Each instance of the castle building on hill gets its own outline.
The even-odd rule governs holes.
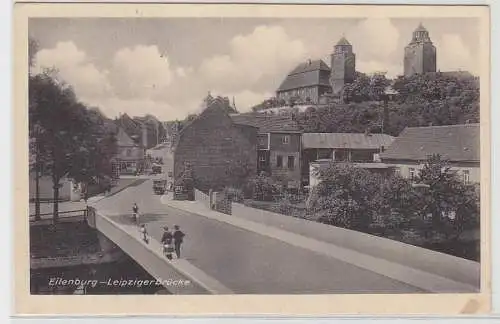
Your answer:
[[[333,53],[331,55],[331,68],[322,60],[309,60],[305,63],[301,63],[292,70],[278,88],[275,94],[279,102],[284,100],[287,104],[292,100],[297,99],[302,102],[307,103],[317,104],[322,96],[328,93],[338,95],[346,84],[353,82],[355,77],[355,55],[353,52],[352,46],[343,36],[334,47]]]
[[[415,74],[420,74],[432,72],[436,72],[436,48],[433,44],[430,38],[429,33],[420,23],[417,28],[413,33],[412,39],[409,44],[405,47],[404,58],[404,75],[406,78]]]
[[[354,82],[356,75],[356,56],[353,51],[353,47],[344,36],[342,37],[334,47],[333,51],[330,56],[330,68],[323,60],[309,60],[296,66],[286,77],[276,91],[276,97],[279,102],[292,105],[297,103],[306,104],[319,104],[323,98],[337,100],[341,100],[343,91],[346,85]],[[404,48],[404,76],[407,77],[417,74],[436,73],[436,48],[433,44],[426,28],[420,24],[413,32],[411,42]]]
[[[343,36],[339,41],[334,47],[334,51],[331,55],[331,68],[330,83],[332,90],[332,95],[337,95],[341,92],[345,85],[353,82],[355,78],[355,72],[356,74],[355,66],[356,68],[355,61],[356,57],[353,51],[352,46]]]

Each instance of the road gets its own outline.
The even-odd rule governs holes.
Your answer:
[[[97,209],[113,215],[112,219],[120,223],[131,223],[131,207],[134,201],[138,204],[142,215],[141,221],[147,224],[148,230],[153,238],[159,240],[165,225],[172,227],[176,224],[187,234],[183,248],[183,257],[193,265],[219,281],[236,293],[257,294],[306,294],[339,293],[417,293],[422,291],[406,284],[327,256],[314,253],[309,250],[298,248],[281,241],[198,215],[178,210],[162,204],[159,196],[153,195],[151,181],[129,188],[96,204]]]

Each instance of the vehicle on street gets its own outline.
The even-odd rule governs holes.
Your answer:
[[[157,179],[153,180],[153,190],[155,194],[159,195],[163,195],[165,192],[166,191],[167,181],[163,179]]]

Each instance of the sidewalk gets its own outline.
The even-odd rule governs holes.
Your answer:
[[[112,239],[114,235],[119,236],[121,242],[115,242],[121,249],[132,257],[153,276],[157,279],[185,280],[187,278],[194,281],[195,285],[187,288],[180,286],[165,286],[174,294],[194,294],[204,293],[199,291],[199,287],[212,294],[232,294],[233,292],[220,282],[192,264],[184,259],[177,259],[167,260],[163,253],[163,248],[161,243],[154,237],[149,234],[149,243],[147,244],[142,240],[141,235],[137,226],[132,224],[119,224],[108,216],[118,216],[104,210],[100,210],[97,214],[101,219],[99,228],[108,238]],[[150,253],[141,253],[139,246]],[[154,260],[148,257],[154,255]]]
[[[325,240],[318,239],[318,235],[303,235],[304,233],[298,233],[293,227],[289,225],[290,217],[286,216],[273,226],[264,221],[259,222],[253,221],[234,215],[227,215],[209,210],[200,202],[178,201],[164,199],[163,203],[171,207],[192,213],[232,225],[252,232],[282,241],[291,245],[333,258],[390,278],[430,292],[450,293],[463,292],[477,292],[479,288],[463,279],[459,281],[450,279],[446,272],[438,275],[433,271],[423,271],[412,265],[408,267],[406,261],[410,258],[405,258],[399,262],[392,262],[386,259],[371,254],[372,249],[365,248],[364,253],[349,248],[345,248],[346,244],[333,244]],[[336,228],[331,228],[326,225],[316,224],[329,230],[331,237],[334,233],[333,229],[344,230]],[[350,231],[351,237],[357,237],[364,234]],[[368,236],[375,245],[378,238]],[[388,241],[385,245],[392,247],[392,241]],[[258,209],[254,212],[258,214]],[[278,214],[275,218],[280,218]],[[370,255],[365,252],[370,251]]]

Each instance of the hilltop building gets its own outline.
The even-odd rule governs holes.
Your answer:
[[[322,60],[309,60],[305,63],[301,63],[292,70],[283,81],[276,92],[276,96],[279,102],[289,103],[293,101],[317,104],[322,96],[328,93],[339,95],[345,85],[354,81],[355,75],[355,56],[351,44],[343,36],[334,47],[333,53],[331,55],[331,68]]]
[[[354,82],[356,77],[356,57],[352,46],[346,38],[342,37],[336,44],[330,56],[330,67],[323,60],[311,60],[298,64],[284,79],[276,91],[276,101],[279,106],[303,104],[324,104],[333,101],[337,102],[342,101],[343,90],[345,86]],[[404,76],[408,77],[415,74],[436,73],[436,48],[432,42],[428,30],[420,23],[412,35],[412,39],[404,50]]]
[[[436,48],[433,44],[430,38],[429,33],[423,26],[421,23],[413,33],[410,43],[405,47],[404,58],[404,76],[407,77],[417,74],[421,74],[431,72],[436,72]]]

